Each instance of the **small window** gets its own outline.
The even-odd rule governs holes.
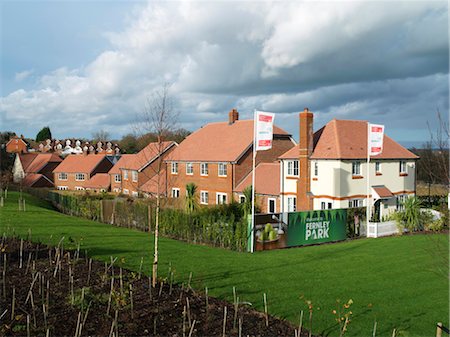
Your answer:
[[[186,174],[189,175],[193,175],[193,163],[186,163]]]
[[[179,198],[180,196],[180,189],[178,188],[172,188],[172,198]]]
[[[397,198],[397,211],[403,211],[404,209],[404,203],[406,199],[406,195],[398,195]]]
[[[57,189],[60,190],[68,190],[68,187],[66,186],[58,186]]]
[[[227,175],[227,164],[225,163],[219,163],[218,166],[218,175],[224,177],[228,176]]]
[[[352,163],[352,175],[355,176],[360,176],[361,174],[361,163],[357,161],[353,162]]]
[[[138,197],[138,192],[134,191],[132,191],[131,195],[134,197]]]
[[[138,172],[136,171],[131,171],[132,175],[132,180],[133,182],[137,182],[138,180]]]
[[[399,170],[400,173],[403,174],[407,173],[406,165],[406,161],[400,161]]]
[[[85,188],[77,186],[75,188],[76,191],[80,191],[85,190]]]
[[[239,203],[245,203],[246,199],[247,198],[243,195],[240,195],[239,198]]]
[[[208,163],[202,163],[200,164],[201,172],[200,172],[202,176],[207,176],[209,171],[208,170]]]
[[[348,206],[349,208],[353,208],[362,207],[362,199],[351,199],[350,201],[349,199]]]
[[[76,181],[84,181],[85,179],[85,174],[83,173],[76,173],[75,178]]]
[[[124,180],[128,180],[128,170],[123,170],[123,172]]]
[[[297,160],[287,161],[287,175],[290,176],[299,176],[299,161]]]
[[[116,183],[120,183],[121,181],[121,175],[119,174],[115,174],[115,180],[114,180]]]
[[[376,174],[380,174],[381,172],[381,163],[379,162],[375,162],[375,170]]]
[[[276,199],[272,198],[269,198],[268,201],[268,213],[275,213],[276,211]]]
[[[216,195],[216,204],[226,204],[227,202],[227,195],[228,194],[224,193],[217,192]]]
[[[127,189],[123,189],[123,194],[128,195],[129,194],[129,190]]]
[[[203,204],[208,204],[209,202],[209,193],[206,191],[201,191],[200,194],[200,203]]]
[[[58,175],[58,179],[61,180],[67,180],[68,176],[67,173],[59,173]]]
[[[325,202],[321,202],[321,209],[324,210],[326,209],[326,203]]]
[[[318,167],[318,163],[316,160],[314,163],[314,176],[317,177],[318,175],[319,168]]]
[[[292,196],[287,198],[287,202],[288,212],[295,212],[296,210],[296,197],[294,196]]]
[[[178,163],[176,162],[172,162],[171,167],[171,173],[174,174],[178,174]]]

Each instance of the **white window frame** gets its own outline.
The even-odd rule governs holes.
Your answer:
[[[76,186],[75,187],[76,192],[77,191],[82,191],[86,189],[84,187]]]
[[[406,174],[407,172],[407,166],[406,161],[400,161],[399,164],[399,173],[402,174]]]
[[[171,192],[171,196],[172,198],[176,198],[176,199],[180,197],[180,188],[172,188]]]
[[[239,203],[241,203],[241,204],[245,202],[246,200],[246,199],[245,195],[239,195]]]
[[[57,189],[60,190],[68,190],[68,186],[58,186]]]
[[[171,165],[171,174],[178,174],[178,162],[172,162]]]
[[[208,176],[209,172],[208,163],[200,163],[200,175],[203,176]]]
[[[115,188],[114,187],[113,192],[118,193],[120,193],[120,188]]]
[[[269,213],[276,213],[276,198],[268,198],[267,207],[268,214]],[[271,201],[273,201],[274,208],[273,211],[271,211],[270,206]]]
[[[134,170],[132,172],[131,170],[132,182],[137,182],[138,180],[138,172]]]
[[[287,162],[287,176],[298,177],[299,175],[299,161],[297,160],[290,160],[288,161]]]
[[[403,211],[404,207],[403,204],[405,200],[406,200],[408,196],[404,194],[401,194],[397,196],[397,211]]]
[[[67,181],[68,177],[68,174],[64,172],[60,172],[62,173],[58,173],[58,180],[65,181]],[[23,179],[23,176],[22,177]]]
[[[227,193],[220,192],[216,192],[216,204],[220,205],[221,204],[227,204]]]
[[[381,163],[380,161],[376,161],[375,164],[375,173],[377,174],[381,173]]]
[[[123,189],[123,194],[128,195],[129,195],[129,190],[127,189]]]
[[[322,201],[321,204],[321,210],[325,210],[326,208],[326,202]]]
[[[85,181],[86,177],[86,174],[84,173],[75,173],[75,180],[78,181]],[[83,178],[80,178],[81,177]]]
[[[209,192],[207,191],[200,191],[200,203],[206,205],[209,203]]]
[[[290,212],[295,212],[296,210],[297,201],[295,196],[288,196],[287,199],[287,211]]]
[[[115,175],[114,179],[115,183],[120,183],[122,181],[121,176],[120,174],[115,174]]]
[[[136,197],[140,196],[139,195],[139,193],[135,191],[132,191],[131,194],[131,196]]]
[[[352,176],[361,176],[361,162],[359,161],[353,161],[352,164]]]
[[[314,176],[317,177],[318,177],[319,169],[318,165],[318,161],[315,161],[314,164]]]
[[[350,199],[349,198],[348,203],[349,201],[348,208],[354,208],[363,207],[363,200],[361,199]]]
[[[191,162],[187,162],[186,165],[186,175],[193,175],[193,163]]]
[[[227,163],[218,163],[218,176],[221,177],[226,177],[227,175]]]
[[[124,180],[128,180],[128,170],[123,170],[123,178]]]

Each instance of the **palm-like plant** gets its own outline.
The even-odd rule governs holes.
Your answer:
[[[198,209],[198,201],[196,196],[197,186],[193,183],[188,183],[186,186],[186,196],[185,209],[187,213],[191,213]]]
[[[407,229],[412,230],[423,230],[423,225],[421,222],[421,215],[420,211],[421,205],[421,201],[416,197],[410,197],[405,200],[403,204],[404,208],[404,216],[403,220]]]

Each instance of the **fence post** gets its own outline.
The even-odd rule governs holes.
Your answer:
[[[102,222],[104,222],[104,218],[103,209],[104,209],[103,205],[103,201],[101,198],[100,203],[100,222],[104,223]]]

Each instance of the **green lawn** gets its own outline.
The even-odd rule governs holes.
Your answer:
[[[448,235],[423,235],[357,240],[350,242],[249,254],[190,244],[164,238],[160,240],[160,275],[166,277],[171,263],[177,282],[186,282],[191,271],[193,275],[192,285],[199,290],[207,286],[212,296],[232,300],[232,289],[234,285],[241,300],[250,302],[261,311],[263,307],[263,292],[267,293],[269,310],[271,314],[288,319],[297,324],[301,310],[307,309],[302,295],[313,303],[313,332],[331,335],[338,335],[332,311],[336,306],[336,298],[345,301],[351,298],[354,302],[351,308],[353,315],[347,335],[358,336],[372,336],[372,329],[375,319],[378,325],[377,336],[391,336],[394,328],[405,336],[433,336],[436,330],[435,323],[442,322],[448,327],[449,305],[449,282]],[[26,194],[27,212],[18,212],[17,194],[10,192],[4,207],[0,209],[0,230],[8,235],[15,233],[25,238],[31,228],[32,240],[56,244],[64,235],[66,248],[80,242],[82,250],[87,250],[92,257],[102,260],[109,260],[110,256],[124,258],[125,267],[137,270],[142,256],[146,272],[150,272],[153,237],[146,233],[115,227],[61,214],[53,210],[47,203]]]

